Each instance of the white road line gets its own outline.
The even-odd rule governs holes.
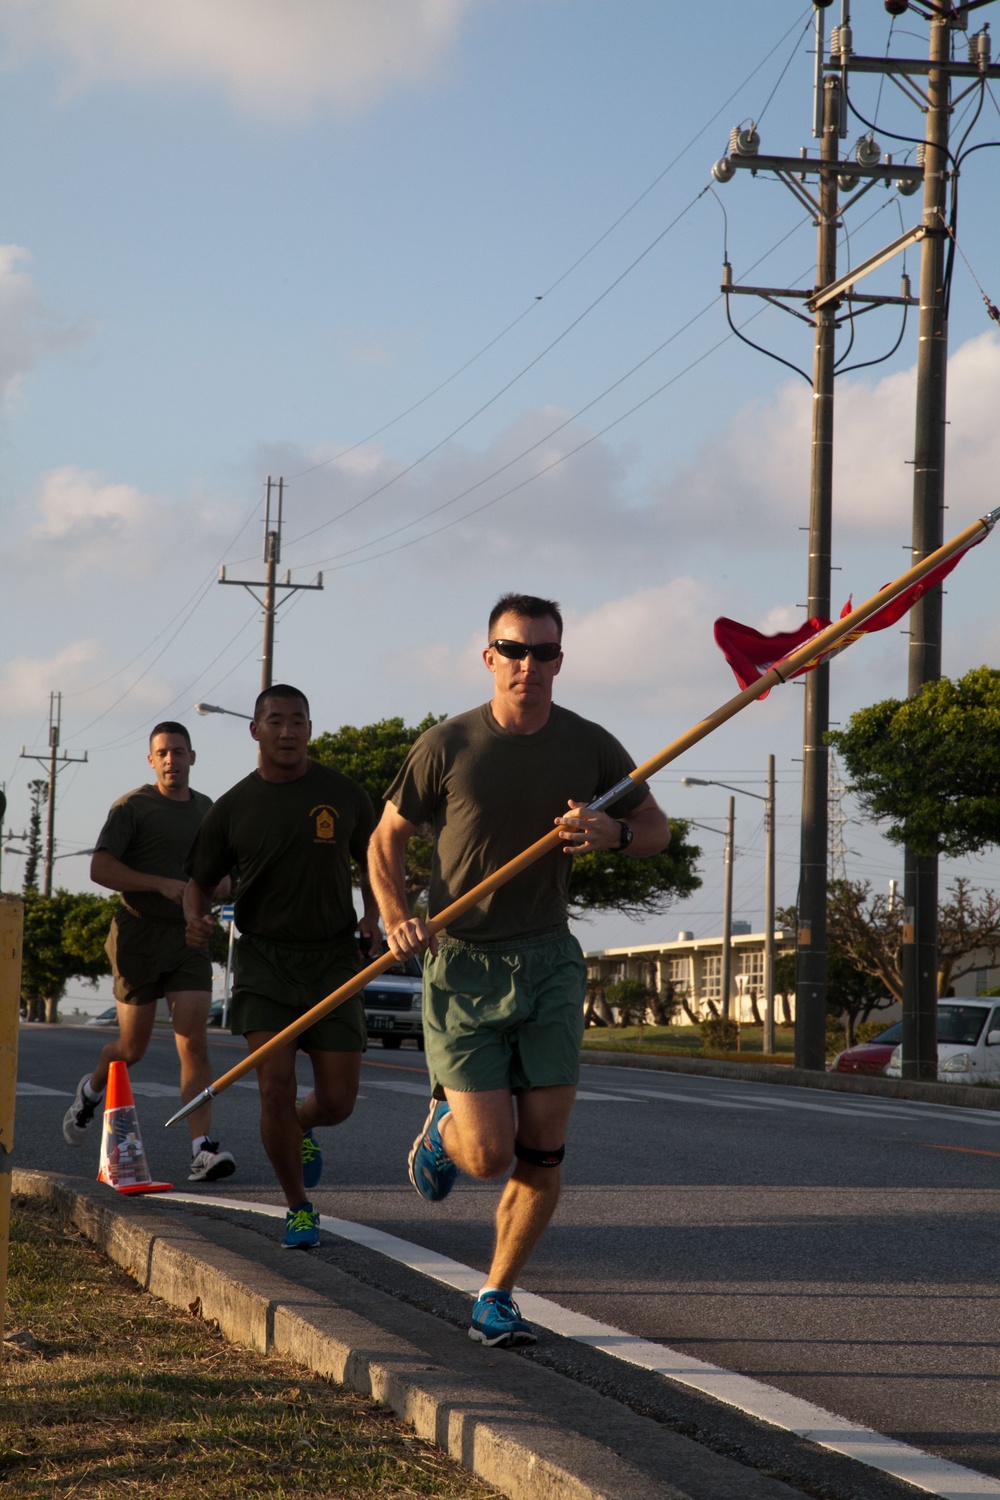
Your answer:
[[[142,1097],[158,1098],[163,1097],[176,1098],[180,1097],[180,1090],[178,1085],[167,1085],[151,1081],[140,1081],[130,1080],[133,1094]]]
[[[71,1091],[55,1089],[25,1082],[17,1081],[16,1086],[16,1096],[48,1096],[75,1097]]]
[[[419,1085],[400,1080],[381,1080],[371,1079],[366,1076],[365,1083],[367,1087],[414,1095],[429,1101],[429,1087],[425,1084]],[[641,1102],[625,1095],[579,1091],[576,1096],[577,1101],[592,1102],[596,1101],[623,1102]]]
[[[520,1288],[514,1288],[521,1310],[532,1323],[709,1395],[745,1413],[910,1484],[941,1500],[977,1500],[981,1497],[1000,1497],[1000,1480],[934,1456],[856,1424],[833,1413],[753,1379],[624,1332]],[[476,1296],[482,1284],[482,1273],[452,1259],[375,1228],[321,1214],[320,1228],[373,1250],[457,1290]],[[285,1208],[246,1200],[174,1193],[160,1200],[253,1212],[284,1220]]]
[[[765,1102],[753,1103],[728,1099],[694,1095],[681,1092],[670,1092],[647,1089],[629,1089],[630,1093],[645,1099],[658,1099],[676,1103],[700,1105],[724,1109],[759,1111],[766,1111],[770,1106]]]

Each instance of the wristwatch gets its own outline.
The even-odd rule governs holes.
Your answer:
[[[633,841],[633,829],[624,821],[619,820],[618,824],[620,831],[620,839],[616,852],[623,852],[627,850]]]

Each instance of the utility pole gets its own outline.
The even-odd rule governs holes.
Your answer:
[[[43,895],[50,896],[52,892],[53,865],[55,857],[55,815],[57,774],[64,766],[71,763],[86,763],[88,758],[87,751],[78,757],[59,751],[61,724],[61,693],[50,692],[50,705],[48,751],[45,756],[28,751],[22,746],[20,755],[40,762],[48,767],[47,792],[47,815],[46,834],[43,863]]]
[[[942,65],[950,61],[951,26],[945,18],[934,17],[930,27],[930,71],[928,75],[924,189],[914,461],[912,560],[916,564],[943,542],[946,383],[948,345],[945,285],[945,220],[951,80]],[[937,1079],[937,950],[938,856],[922,855],[908,846],[904,849],[903,1001],[902,1074],[903,1078]],[[941,676],[943,591],[938,586],[917,602],[909,618],[908,694],[912,697]]]
[[[732,903],[734,848],[735,800],[731,794],[728,799],[724,860],[724,895],[721,987],[722,1014],[725,1021],[730,1019],[732,972]]]
[[[765,999],[765,1014],[762,1050],[767,1055],[773,1055],[776,1050],[775,1029],[775,987],[774,974],[775,952],[775,850],[776,828],[775,779],[775,757],[773,753],[768,755],[765,807],[765,934],[763,979]]]
[[[940,546],[943,536],[947,356],[946,215],[949,182],[955,165],[949,154],[949,121],[955,105],[969,93],[1000,76],[1000,67],[991,64],[988,28],[968,37],[967,60],[951,60],[952,40],[957,31],[967,31],[969,14],[993,0],[972,0],[966,4],[933,3],[929,0],[885,0],[892,15],[914,10],[930,22],[928,61],[847,56],[839,59],[845,78],[849,71],[888,74],[913,98],[926,116],[923,147],[924,177],[915,423],[912,556],[915,563]],[[908,847],[904,850],[903,1001],[903,1078],[937,1078],[936,1040],[938,860]],[[912,697],[941,676],[943,600],[940,585],[919,599],[909,616],[908,693]],[[967,86],[953,99],[952,79]]]
[[[272,477],[268,476],[266,486],[263,560],[266,566],[265,580],[242,580],[227,578],[225,566],[221,566],[218,583],[243,586],[262,606],[264,622],[261,691],[271,687],[273,679],[274,624],[278,609],[288,596],[299,590],[323,590],[323,575],[319,572],[313,584],[292,583],[290,572],[286,571],[284,579],[279,582],[276,577],[277,567],[280,561],[284,478],[277,479],[277,503],[274,527],[272,524]],[[259,587],[265,591],[262,599],[253,591]],[[277,588],[287,592],[283,598],[277,599]]]
[[[837,321],[869,304],[917,305],[904,274],[899,297],[861,295],[856,283],[910,245],[922,241],[916,456],[912,545],[914,561],[934,550],[942,540],[945,375],[947,352],[944,210],[950,158],[947,153],[950,78],[968,79],[967,93],[1000,76],[1000,67],[991,64],[987,28],[969,39],[968,61],[950,61],[951,35],[967,28],[969,13],[993,0],[884,0],[889,14],[916,13],[931,23],[931,60],[855,56],[847,0],[840,0],[840,25],[832,30],[827,61],[823,17],[831,0],[814,0],[816,47],[814,130],[821,142],[818,161],[803,149],[800,158],[763,155],[755,126],[733,129],[729,153],[711,169],[717,183],[731,181],[737,169],[772,172],[799,200],[812,208],[818,231],[817,286],[813,292],[735,285],[729,261],[724,264],[722,289],[727,299],[739,293],[762,297],[801,318],[790,301],[801,297],[814,317],[813,406],[807,613],[829,618],[830,597],[834,346]],[[796,984],[796,1064],[821,1070],[825,1055],[828,753],[823,740],[829,723],[828,667],[822,665],[805,678],[802,820]],[[935,1076],[937,862],[906,851],[904,975],[904,1076]],[[927,115],[926,142],[914,165],[893,163],[870,132],[857,140],[853,155],[838,161],[838,136],[845,135],[850,74],[888,74]],[[924,185],[923,221],[840,278],[836,273],[836,233],[846,212],[880,180],[906,198]],[[939,588],[921,600],[911,618],[910,694],[940,675],[941,597]],[[806,183],[818,176],[815,193]]]

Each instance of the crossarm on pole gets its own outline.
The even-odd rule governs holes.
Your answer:
[[[942,563],[989,534],[1000,517],[999,506],[936,550],[843,618],[831,624],[782,661],[780,671],[774,667],[635,770],[588,806],[591,811],[603,810],[634,785],[642,783],[762,695],[826,656],[837,644],[852,645],[851,634],[870,617]],[[352,996],[398,961],[388,951],[240,1062],[166,1122],[168,1128],[232,1085],[260,1063]],[[557,827],[517,855],[427,922],[427,929],[434,935],[561,843]]]

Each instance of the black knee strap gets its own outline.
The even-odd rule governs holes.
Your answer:
[[[565,1144],[554,1150],[541,1150],[524,1145],[515,1140],[515,1155],[517,1159],[531,1165],[550,1168],[557,1168],[564,1159],[565,1151]]]

